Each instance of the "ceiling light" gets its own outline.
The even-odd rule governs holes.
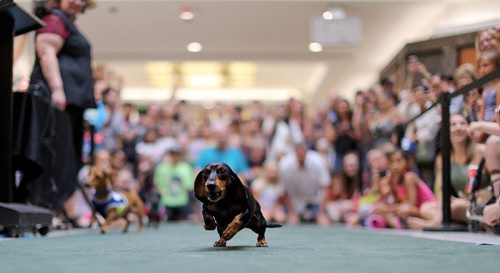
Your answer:
[[[313,43],[310,43],[308,47],[311,52],[321,52],[322,50],[322,46],[321,44],[316,42],[311,42]]]
[[[188,88],[211,88],[218,87],[222,86],[222,85],[224,81],[223,77],[220,75],[214,74],[210,74],[212,75],[186,75],[184,78],[184,85]]]
[[[322,14],[323,19],[328,21],[337,20],[343,20],[346,18],[346,14],[344,10],[340,8],[333,8],[326,11]]]
[[[179,69],[182,74],[217,74],[221,73],[223,67],[221,63],[215,62],[206,62],[202,61],[200,62],[184,62],[179,65]]]
[[[200,52],[202,49],[203,48],[201,44],[197,42],[192,42],[187,45],[187,50],[190,52]]]
[[[249,62],[233,62],[228,64],[228,69],[231,74],[248,74],[255,75],[257,71],[257,67],[256,67],[255,63]]]
[[[180,19],[186,21],[190,21],[194,19],[194,13],[193,13],[191,8],[189,7],[184,7],[181,9],[181,13],[179,15]]]
[[[160,74],[160,75],[172,73],[173,69],[173,64],[168,62],[149,62],[144,65],[144,69],[147,74]]]
[[[328,21],[333,20],[333,14],[332,12],[328,10],[329,11],[325,11],[322,15],[323,19]]]

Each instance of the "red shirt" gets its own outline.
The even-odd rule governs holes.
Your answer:
[[[65,40],[70,34],[70,33],[66,27],[63,20],[58,16],[55,14],[50,14],[46,16],[41,20],[46,24],[43,28],[37,30],[35,34],[48,33],[56,34],[60,36]]]

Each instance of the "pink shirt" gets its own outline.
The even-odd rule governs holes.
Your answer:
[[[417,202],[416,206],[420,208],[420,206],[424,203],[429,202],[433,202],[437,201],[433,193],[427,185],[423,181],[419,181],[419,184],[417,190]],[[395,184],[395,187],[397,195],[400,200],[406,200],[408,199],[408,195],[406,187],[404,184]]]

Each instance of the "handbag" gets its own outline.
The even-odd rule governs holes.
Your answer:
[[[48,87],[45,82],[41,81],[37,81],[34,83],[30,83],[27,92],[35,96],[40,98],[47,103],[51,104],[51,92],[50,92]]]

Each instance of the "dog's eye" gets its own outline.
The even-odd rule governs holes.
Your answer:
[[[228,174],[228,172],[224,169],[222,169],[218,171],[218,175],[222,177],[226,177]]]

